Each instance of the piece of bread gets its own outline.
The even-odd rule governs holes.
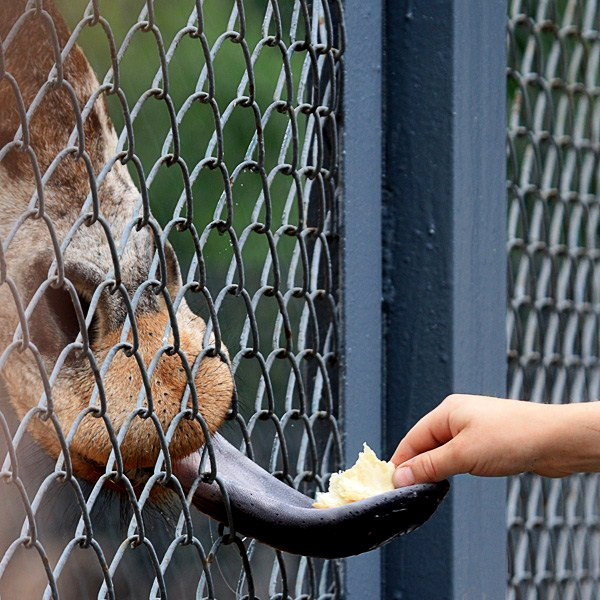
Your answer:
[[[396,466],[392,463],[379,460],[376,455],[365,442],[355,465],[345,471],[337,473],[331,475],[328,493],[317,492],[313,508],[331,508],[338,507],[395,489],[391,479]]]

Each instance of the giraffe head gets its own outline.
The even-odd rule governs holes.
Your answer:
[[[0,84],[0,237],[2,241],[0,300],[0,372],[16,414],[39,444],[54,458],[67,455],[75,474],[90,481],[98,478],[110,461],[135,478],[136,471],[154,466],[163,449],[174,462],[197,450],[224,420],[231,402],[233,387],[226,351],[207,331],[206,323],[190,311],[184,297],[178,261],[162,230],[153,220],[124,163],[136,159],[125,152],[117,154],[117,138],[105,105],[104,92],[81,49],[70,40],[71,34],[53,3],[45,1],[41,9],[23,0],[0,0],[0,35],[3,45],[3,75]]]

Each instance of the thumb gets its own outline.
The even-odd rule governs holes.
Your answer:
[[[404,463],[397,467],[393,475],[393,482],[396,488],[421,483],[438,482],[452,475],[467,472],[469,468],[464,468],[457,456],[455,440],[451,441],[437,448],[423,453]]]

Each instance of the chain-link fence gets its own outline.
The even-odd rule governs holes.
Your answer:
[[[341,456],[337,388],[338,217],[343,22],[338,0],[205,0],[97,2],[1,0],[0,7],[1,58],[0,109],[0,368],[4,385],[0,410],[0,595],[4,598],[185,597],[334,598],[340,594],[341,563],[283,554],[217,524],[192,507],[175,475],[180,459],[199,447],[214,428],[280,479],[309,495],[325,484],[329,472],[340,467]],[[218,476],[218,463],[205,466],[209,482]],[[113,135],[109,114],[121,135]]]
[[[511,1],[508,28],[508,214],[509,302],[507,328],[509,343],[509,395],[535,402],[563,403],[596,400],[600,397],[600,258],[598,168],[600,152],[600,6],[594,0]],[[514,599],[547,598],[597,598],[600,594],[600,482],[597,475],[582,475],[553,480],[527,474],[510,479],[508,500],[509,597]]]

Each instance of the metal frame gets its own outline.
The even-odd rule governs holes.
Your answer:
[[[342,326],[344,361],[341,385],[343,408],[346,464],[353,464],[365,440],[379,454],[382,449],[382,343],[381,298],[382,282],[381,259],[381,220],[382,142],[382,107],[381,80],[383,0],[346,0],[344,4],[346,29],[344,92],[344,149],[342,255]],[[381,597],[381,551],[377,550],[345,561],[345,599],[362,600]]]
[[[506,303],[505,268],[505,37],[506,0],[399,0],[386,3],[384,80],[385,84],[384,274],[385,446],[388,457],[408,428],[452,391],[503,396],[506,391],[505,325]],[[384,552],[383,599],[505,598],[506,588],[505,479],[484,480],[462,475],[453,479],[451,493],[435,516],[418,531],[389,545]]]

